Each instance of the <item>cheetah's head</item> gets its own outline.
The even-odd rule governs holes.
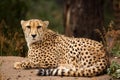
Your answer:
[[[44,35],[44,31],[46,30],[49,23],[49,21],[44,21],[37,19],[32,19],[30,20],[26,20],[28,21],[21,20],[21,23],[22,27],[25,37],[25,38],[27,42],[27,44],[28,46],[33,43],[39,41],[43,39]]]

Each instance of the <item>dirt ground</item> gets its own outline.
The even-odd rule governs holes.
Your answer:
[[[95,77],[67,77],[53,76],[38,76],[36,75],[38,70],[36,69],[22,70],[23,69],[17,70],[16,71],[13,67],[14,62],[23,60],[24,58],[21,57],[7,56],[2,57],[4,56],[0,57],[0,80],[113,80],[110,76],[106,74]],[[120,60],[118,61],[119,63],[120,61]]]

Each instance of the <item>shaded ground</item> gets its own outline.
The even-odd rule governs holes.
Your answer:
[[[112,80],[114,79],[110,79],[112,78],[108,75],[107,74],[95,77],[89,77],[91,78],[85,77],[66,77],[52,76],[39,76],[35,75],[37,74],[37,69],[22,70],[15,70],[13,67],[14,62],[23,60],[25,58],[19,57],[7,56],[9,57],[0,57],[0,80]],[[120,62],[120,60],[117,61]]]

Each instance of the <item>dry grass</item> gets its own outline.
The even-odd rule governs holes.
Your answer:
[[[103,32],[100,32],[100,30],[96,30],[101,36],[101,37],[103,41],[103,43],[106,48],[106,50],[110,59],[111,56],[116,56],[117,59],[119,57],[120,59],[120,30],[114,30],[114,23],[115,22],[111,21],[110,26],[109,24],[107,31],[104,27],[103,30],[105,32],[101,33]],[[110,64],[110,68],[107,69],[107,73],[113,77],[116,78],[120,78],[120,67],[119,63],[113,62]]]
[[[117,46],[120,47],[119,43],[120,45],[120,30],[114,30],[114,23],[112,20],[109,25],[107,31],[104,27],[103,29],[103,33],[101,32],[99,31],[101,30],[96,29],[96,33],[97,31],[100,35],[102,39],[103,43],[106,48],[106,51],[109,53],[112,53],[113,48]],[[120,51],[120,48],[119,49]],[[110,55],[111,54],[109,54],[109,55]]]
[[[13,31],[10,30],[13,30],[9,28],[9,25],[8,27],[4,21],[3,20],[0,24],[0,29],[1,27],[0,32],[0,55],[2,56],[7,55],[11,56],[9,55],[16,55],[14,56],[18,55],[21,56],[25,56],[25,51],[23,50],[27,49],[23,46],[25,46],[25,42],[23,34],[20,33],[16,31],[17,32]]]

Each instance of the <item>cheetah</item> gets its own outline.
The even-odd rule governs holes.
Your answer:
[[[26,60],[19,62],[15,62],[14,64],[14,68],[17,69],[24,69],[37,68],[38,70],[38,75],[43,76],[77,76],[75,77],[84,76],[89,77],[98,75],[104,72],[108,66],[108,58],[106,54],[106,52],[102,43],[97,42],[97,41],[85,38],[81,38],[67,37],[51,30],[48,28],[49,22],[50,21],[45,21],[37,19],[32,19],[25,21],[26,20],[21,20],[21,25],[24,33],[28,48],[28,55],[27,60]]]

